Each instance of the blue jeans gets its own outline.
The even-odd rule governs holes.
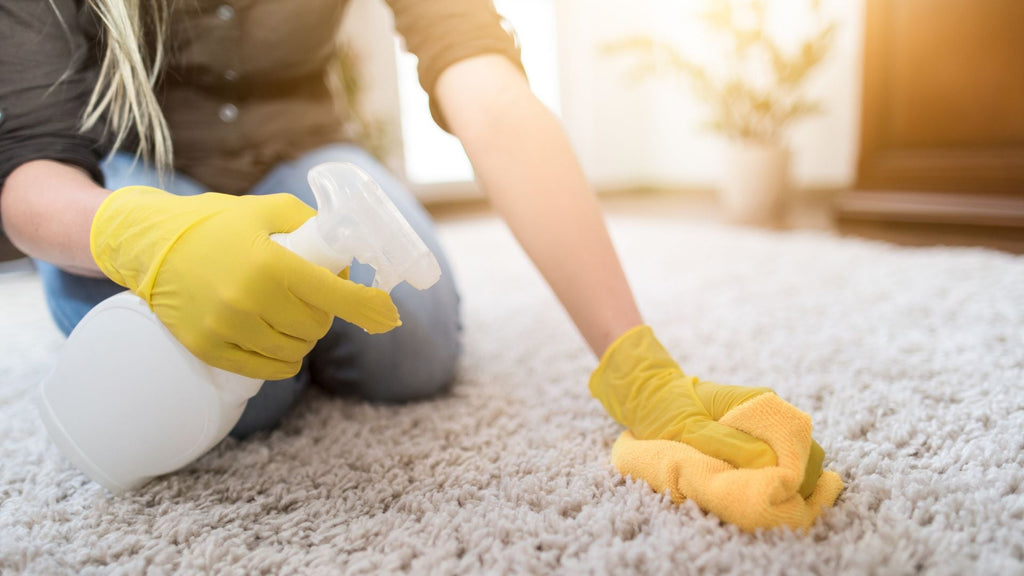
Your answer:
[[[460,344],[459,298],[447,258],[442,251],[429,216],[407,189],[368,153],[351,144],[333,144],[312,151],[292,161],[278,165],[249,192],[253,195],[289,192],[315,208],[314,198],[305,178],[309,168],[326,161],[352,162],[369,172],[439,260],[442,278],[428,290],[418,291],[403,282],[390,293],[402,317],[402,326],[385,334],[371,336],[353,325],[336,318],[328,333],[307,356],[298,375],[285,380],[267,382],[251,400],[231,434],[238,437],[275,427],[310,382],[338,394],[353,393],[373,401],[400,402],[429,397],[447,388],[454,379]],[[58,326],[67,336],[90,309],[104,299],[125,289],[108,280],[83,277],[67,273],[48,263],[36,261],[49,309]],[[139,162],[133,166],[133,155],[120,152],[103,165],[107,188],[112,190],[129,185],[145,185],[158,187],[178,195],[196,195],[208,189],[187,175],[175,172],[161,184],[155,171]],[[369,286],[375,272],[368,265],[356,263],[350,268],[350,280]]]

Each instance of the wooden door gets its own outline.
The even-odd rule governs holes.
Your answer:
[[[990,227],[989,234],[1024,237],[1024,0],[867,0],[861,146],[856,190],[840,195],[837,205],[840,221],[922,222]]]

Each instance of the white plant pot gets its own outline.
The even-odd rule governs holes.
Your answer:
[[[720,184],[720,199],[726,219],[735,223],[771,226],[780,225],[789,185],[789,150],[781,144],[766,144],[749,140],[731,140],[725,146],[722,178]]]

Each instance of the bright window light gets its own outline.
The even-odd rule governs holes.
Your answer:
[[[414,184],[431,184],[472,181],[473,175],[472,168],[458,140],[441,130],[432,120],[428,106],[428,98],[419,85],[416,69],[417,59],[405,51],[399,42],[396,50],[398,69],[398,87],[406,176]],[[560,114],[557,59],[557,45],[554,0],[495,0],[495,7],[512,25],[518,35],[522,49],[522,58],[533,92],[556,114]]]

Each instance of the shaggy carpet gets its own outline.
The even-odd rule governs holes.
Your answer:
[[[190,573],[247,574],[495,573],[1024,574],[1024,258],[978,249],[908,249],[805,232],[776,234],[664,220],[614,219],[613,233],[646,317],[687,372],[722,383],[768,386],[812,416],[828,467],[841,475],[848,488],[806,535],[781,529],[745,535],[689,502],[676,506],[641,482],[621,478],[608,464],[609,449],[620,430],[587,393],[587,377],[596,363],[552,295],[501,224],[491,220],[453,222],[441,228],[464,295],[465,349],[458,385],[442,398],[400,406],[384,406],[309,391],[279,430],[242,442],[227,440],[189,468],[125,497],[112,497],[66,464],[38,421],[29,395],[55,359],[62,341],[47,316],[36,278],[30,274],[0,276],[0,574]]]

